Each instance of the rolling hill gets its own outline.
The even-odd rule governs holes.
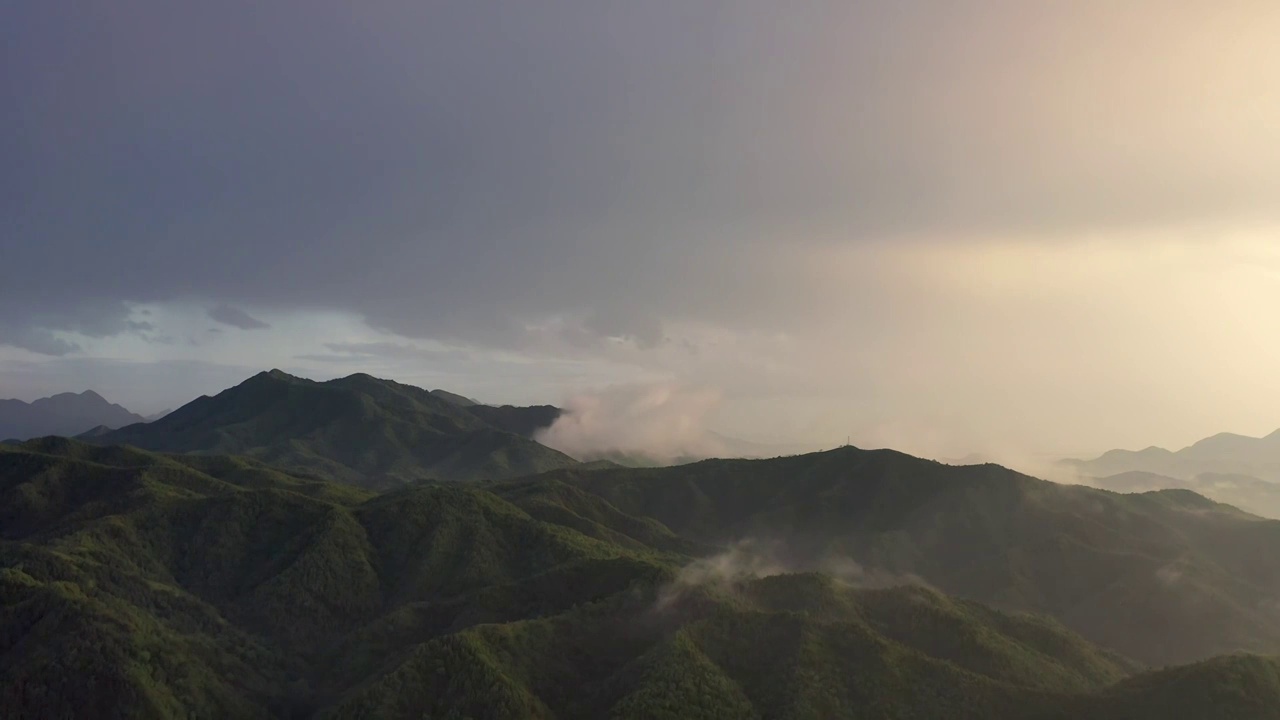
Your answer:
[[[454,402],[418,388],[359,374],[325,382],[313,382],[275,370],[261,373],[213,397],[201,397],[156,421],[82,438],[100,444],[126,444],[161,452],[244,455],[289,469],[366,487],[390,487],[417,479],[468,480],[513,477],[577,464],[571,458],[491,423]]]
[[[741,548],[714,547],[705,541],[737,525],[761,521],[758,495],[720,511],[696,501],[683,517],[663,504],[672,487],[701,488],[714,501],[721,478],[792,477],[774,491],[790,501],[782,516],[798,517],[804,474],[848,466],[841,485],[862,485],[871,503],[858,522],[887,522],[909,506],[877,489],[877,462],[899,468],[906,496],[918,491],[906,456],[847,452],[717,469],[715,463],[694,465],[700,474],[677,482],[658,477],[684,469],[603,471],[599,483],[564,473],[490,486],[416,483],[381,494],[276,469],[249,458],[165,454],[47,437],[0,450],[0,703],[14,717],[82,716],[91,707],[105,717],[542,718],[987,718],[1017,720],[1200,718],[1268,720],[1280,710],[1280,663],[1242,654],[1154,672],[1090,643],[1054,619],[999,610],[922,585],[828,563],[823,573],[741,563]],[[963,494],[991,479],[950,477]],[[673,525],[626,511],[645,504]],[[831,491],[817,501],[847,510]],[[713,521],[703,532],[688,524],[699,518]],[[835,531],[811,517],[813,530]],[[646,500],[638,484],[656,490]]]
[[[143,417],[132,413],[118,404],[112,404],[91,389],[80,393],[63,393],[33,401],[29,403],[14,399],[0,400],[0,439],[15,439],[22,440],[49,435],[76,435],[100,426],[115,428],[146,421]]]
[[[794,569],[814,569],[848,560],[879,573],[919,578],[942,591],[1006,609],[1051,615],[1089,639],[1153,665],[1189,662],[1236,651],[1280,654],[1280,522],[1262,519],[1182,490],[1127,495],[1042,481],[993,465],[954,467],[893,452],[845,449],[770,460],[713,460],[670,468],[563,471],[493,487],[498,495],[527,498],[564,484],[601,498],[624,514],[652,518],[690,541],[723,546],[748,539],[772,548],[770,561]]]

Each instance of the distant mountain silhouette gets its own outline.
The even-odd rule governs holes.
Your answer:
[[[1190,490],[1221,503],[1226,503],[1263,517],[1280,519],[1280,483],[1263,480],[1251,476],[1208,473],[1203,473],[1189,480],[1138,471],[1133,471],[1101,478],[1081,479],[1087,484],[1111,491],[1127,493],[1147,492],[1168,489],[1183,489]]]
[[[80,438],[100,444],[125,444],[163,452],[244,455],[290,469],[367,487],[388,487],[419,479],[463,480],[504,478],[575,465],[574,459],[486,421],[453,401],[419,388],[360,374],[320,383],[275,370],[257,375],[213,397],[201,397],[158,420]]]
[[[1106,477],[1134,471],[1151,473],[1184,480],[1192,480],[1205,473],[1220,475],[1240,475],[1280,482],[1280,429],[1262,438],[1255,438],[1231,433],[1223,433],[1204,439],[1176,452],[1153,446],[1140,451],[1112,450],[1092,460],[1064,460],[1059,463],[1087,477]]]
[[[62,393],[27,403],[17,399],[0,400],[0,439],[26,439],[51,435],[70,436],[80,434],[98,426],[117,428],[143,421],[143,417],[129,411],[120,405],[111,403],[91,389],[80,393]]]

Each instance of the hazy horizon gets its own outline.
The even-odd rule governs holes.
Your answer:
[[[1092,455],[1112,448],[1181,447],[1223,431],[1263,437],[1280,427],[1280,348],[1266,311],[1280,305],[1280,52],[1280,5],[1254,0],[1205,4],[986,1],[649,3],[620,7],[537,4],[494,9],[463,3],[225,3],[204,7],[90,1],[73,12],[45,3],[19,3],[2,22],[0,212],[0,396],[26,400],[89,388],[143,416],[179,405],[273,367],[318,380],[362,372],[505,404],[579,404],[607,419],[602,427],[667,442],[671,421],[754,441],[888,447],[930,457]]]

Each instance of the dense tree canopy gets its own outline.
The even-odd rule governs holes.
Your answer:
[[[50,437],[0,449],[0,700],[12,717],[653,718],[1165,718],[1275,718],[1280,710],[1280,662],[1259,656],[1229,655],[1158,671],[1095,644],[1181,653],[1227,646],[1239,639],[1234,616],[1180,629],[1162,645],[1140,627],[1106,641],[1107,624],[1091,624],[1062,604],[1089,583],[1109,583],[1118,598],[1138,598],[1157,611],[1135,579],[1146,567],[1179,567],[1188,581],[1165,590],[1177,600],[1197,599],[1236,549],[1238,582],[1214,589],[1222,603],[1240,602],[1243,582],[1265,589],[1279,577],[1267,560],[1243,550],[1273,546],[1277,526],[1188,494],[1116,495],[1043,483],[996,468],[951,468],[895,454],[844,451],[770,461],[714,461],[681,468],[563,472],[490,485],[411,483],[382,494],[241,458],[207,454],[173,455]],[[767,533],[777,542],[744,548],[726,541]],[[976,601],[986,580],[986,602],[1058,616],[1002,611]],[[1251,642],[1272,642],[1261,623]],[[1035,572],[1020,556],[1046,565]]]

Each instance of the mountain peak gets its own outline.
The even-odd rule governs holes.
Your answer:
[[[80,434],[101,425],[117,428],[143,421],[142,417],[131,412],[117,404],[111,403],[92,389],[81,392],[64,392],[27,403],[19,401],[7,402],[0,406],[0,438],[25,439],[52,435],[69,436]]]
[[[370,374],[363,372],[357,372],[339,379],[340,381],[359,382],[378,382],[380,383],[387,382],[382,379],[374,377]]]
[[[445,402],[421,389],[361,373],[321,383],[274,370],[261,372],[216,396],[196,399],[162,420],[92,437],[96,444],[126,444],[161,452],[247,455],[273,464],[355,484],[381,487],[426,478],[454,480],[513,477],[574,465],[572,458],[507,431],[503,426]]]
[[[295,377],[277,368],[260,372],[246,380],[245,383],[257,381],[290,382],[295,382],[301,380],[301,378]]]

